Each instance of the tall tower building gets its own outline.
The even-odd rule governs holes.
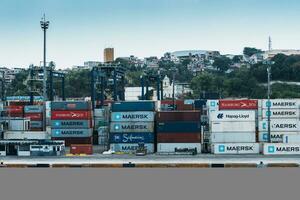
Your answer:
[[[113,62],[114,60],[114,48],[105,48],[104,51],[104,61],[105,63],[109,62]]]

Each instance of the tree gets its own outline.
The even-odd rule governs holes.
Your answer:
[[[260,49],[253,48],[249,47],[245,47],[243,51],[243,54],[249,57],[250,57],[255,54],[258,53],[262,53],[262,50]]]
[[[224,56],[219,56],[221,57],[216,57],[214,61],[213,66],[219,70],[219,71],[224,73],[225,72],[228,70],[231,64],[231,60],[228,58]]]

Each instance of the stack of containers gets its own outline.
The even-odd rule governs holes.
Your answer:
[[[116,152],[135,153],[138,148],[140,144],[143,144],[147,150],[147,153],[154,153],[154,131],[155,103],[152,101],[128,101],[126,102],[117,102],[112,104],[111,113],[110,133],[109,135],[110,149]]]
[[[270,106],[270,114],[271,130],[270,143],[283,143],[283,134],[290,134],[295,135],[299,134],[300,129],[299,128],[299,100],[295,99],[271,99],[269,104],[267,99],[261,101],[258,114],[259,124],[259,142],[269,142],[268,125],[268,106]]]
[[[106,150],[108,147],[108,146],[109,126],[108,128],[109,120],[109,107],[105,106],[104,108],[100,109],[95,109],[94,112],[94,128],[96,132],[97,142],[100,145],[105,147]]]
[[[22,105],[9,105],[7,108],[7,116],[10,117],[18,117],[23,118],[24,116],[24,106]]]
[[[257,110],[257,101],[253,100],[229,100],[229,102],[223,102],[224,100],[219,101],[218,111],[210,112],[210,130],[211,136],[212,152],[215,154],[259,154],[259,145],[256,141],[256,114],[255,107]],[[248,106],[245,106],[244,102],[246,102]],[[231,106],[224,106],[229,105]]]
[[[41,105],[26,105],[24,108],[24,117],[30,119],[29,125],[30,123],[30,131],[43,131],[43,127],[44,122],[43,119],[44,111],[44,107]]]
[[[92,124],[92,115],[91,106],[90,102],[80,101],[76,102],[51,102],[51,136],[53,140],[65,140],[65,145],[68,146],[72,144],[92,144],[92,131],[93,133]]]
[[[198,153],[201,153],[201,131],[200,116],[201,116],[199,111],[163,111],[157,113],[156,122],[157,120],[157,152],[162,153],[166,152],[167,153],[174,153],[181,150],[188,149],[196,149]]]

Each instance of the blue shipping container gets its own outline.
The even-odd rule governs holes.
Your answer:
[[[92,136],[92,129],[52,129],[51,132],[51,136],[56,138],[61,137],[70,137],[68,138],[77,137],[88,137]]]
[[[24,107],[24,112],[27,113],[42,113],[43,111],[43,106],[37,105],[29,105]]]
[[[43,126],[43,122],[41,121],[30,121],[30,127],[33,128],[42,128]]]
[[[192,132],[201,132],[201,126],[200,122],[182,122],[176,121],[178,122],[166,122],[158,123],[157,126],[157,132],[171,132],[176,133],[185,132],[183,133]]]
[[[155,111],[155,102],[153,101],[125,101],[123,102],[119,102],[113,103],[111,108],[112,112],[127,111]]]
[[[111,115],[111,121],[116,122],[149,122],[154,121],[155,112],[151,112],[147,111],[146,112],[142,111],[137,111],[139,112],[112,112]]]
[[[66,129],[83,128],[90,128],[90,120],[52,120],[51,123],[51,127],[55,129]]]
[[[137,132],[135,133],[142,132],[154,132],[154,122],[111,122],[110,125],[110,132],[119,133],[124,133]]]
[[[69,101],[71,102],[51,102],[51,110],[91,110],[91,103],[89,102],[82,101],[78,102],[74,101],[75,102]]]
[[[110,143],[154,143],[154,133],[112,133],[109,135],[109,139]]]

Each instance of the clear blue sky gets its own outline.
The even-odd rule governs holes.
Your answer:
[[[46,13],[46,17],[50,20],[50,27],[48,33],[48,53],[47,58],[56,62],[58,68],[65,68],[74,65],[79,65],[88,60],[103,60],[103,48],[111,46],[115,48],[116,56],[125,56],[134,55],[141,57],[154,55],[159,56],[168,51],[191,49],[219,50],[223,53],[231,53],[240,54],[244,46],[251,46],[266,49],[268,36],[271,35],[273,40],[273,48],[285,48],[300,49],[300,0],[280,0],[1,0],[0,9],[0,66],[15,67],[26,67],[31,63],[38,64],[42,58],[42,33],[39,22],[43,13]]]

